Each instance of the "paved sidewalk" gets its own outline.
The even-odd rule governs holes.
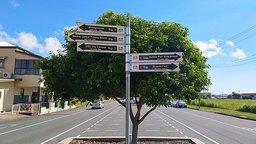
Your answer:
[[[31,117],[29,115],[17,114],[13,114],[10,112],[3,112],[5,113],[0,113],[0,120],[5,120],[6,121],[18,119],[29,117]]]

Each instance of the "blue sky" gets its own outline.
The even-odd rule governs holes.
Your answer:
[[[124,13],[129,12],[136,16],[149,20],[158,22],[167,21],[177,22],[189,28],[190,34],[189,38],[197,45],[204,55],[208,57],[208,63],[212,66],[209,70],[209,75],[212,80],[212,84],[209,89],[210,92],[218,94],[235,92],[239,93],[250,92],[256,92],[256,88],[255,84],[256,80],[256,0],[191,0],[97,0],[5,0],[0,0],[0,41],[7,41],[29,50],[39,55],[47,56],[50,51],[62,50],[61,43],[64,43],[63,30],[69,27],[75,26],[77,19],[84,22],[91,23],[96,20],[99,16],[107,10],[113,10],[119,13]]]

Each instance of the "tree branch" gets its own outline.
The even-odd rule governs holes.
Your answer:
[[[152,112],[152,111],[156,109],[157,106],[155,106],[149,110],[139,121],[139,124],[146,118],[148,114]]]
[[[126,107],[125,104],[126,103],[121,101],[115,96],[114,95],[114,99],[120,104],[125,107]]]
[[[134,119],[135,119],[132,108],[131,103],[130,106],[130,117],[133,124]]]

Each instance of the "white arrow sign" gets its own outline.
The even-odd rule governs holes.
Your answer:
[[[75,42],[82,42],[99,43],[107,43],[124,44],[125,40],[125,36],[123,35],[114,35],[100,34],[84,33],[68,33],[68,41]]]
[[[173,72],[181,70],[179,68],[179,63],[177,62],[172,62],[170,63],[131,63],[130,68],[130,72]]]
[[[169,53],[141,53],[133,54],[129,55],[131,56],[131,62],[169,62],[178,61],[182,61],[182,52],[173,52]]]
[[[90,24],[82,23],[84,24],[79,24],[78,27],[78,32],[96,33],[100,33],[113,34],[123,34],[124,36],[125,28],[124,26],[120,26],[106,25],[94,24]]]
[[[83,43],[77,42],[77,51],[80,52],[94,52],[111,53],[125,53],[125,46],[123,45],[107,44],[100,44],[96,43],[98,44],[92,43]]]

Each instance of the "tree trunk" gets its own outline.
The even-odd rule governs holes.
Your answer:
[[[137,120],[135,119],[133,123],[132,130],[132,137],[131,144],[137,144],[138,136],[138,128],[139,124]]]

